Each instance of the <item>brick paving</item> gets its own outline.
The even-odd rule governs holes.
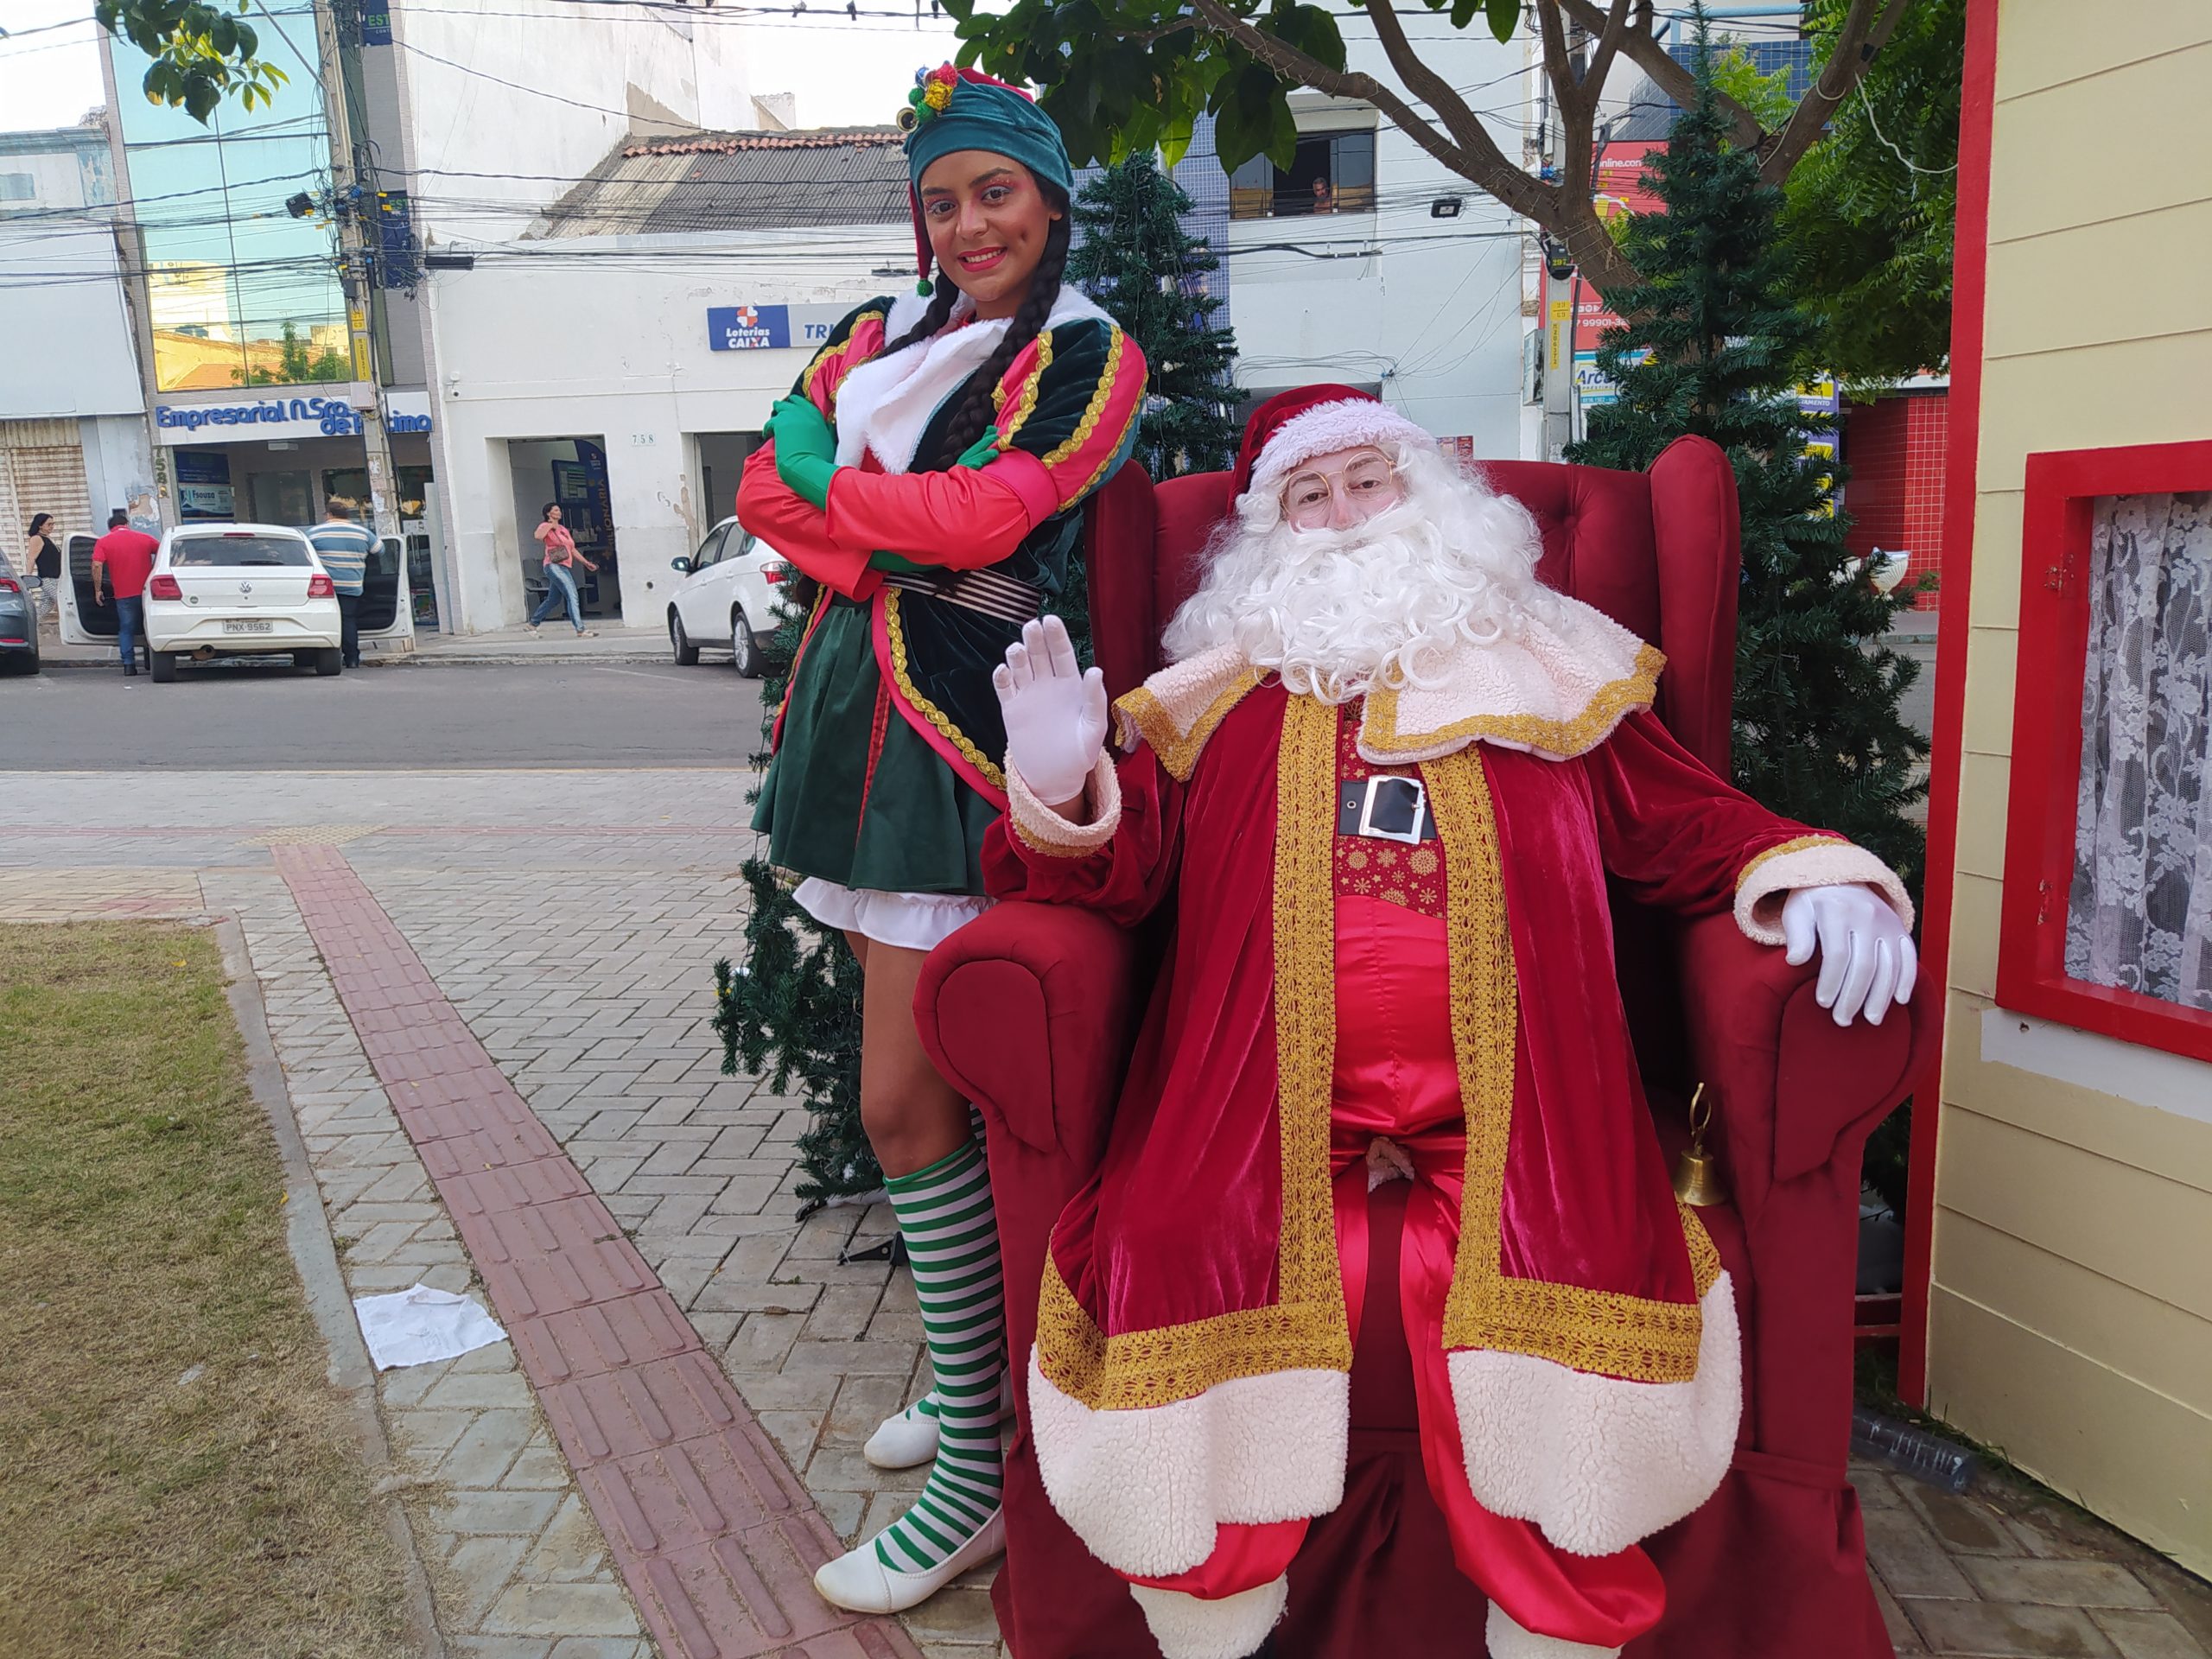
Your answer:
[[[811,1572],[837,1551],[838,1541],[621,1228],[489,1056],[335,846],[280,846],[274,855],[372,1066],[478,1271],[648,1626],[664,1649],[692,1659],[802,1652],[812,1659],[901,1659],[915,1650],[893,1625],[875,1629],[827,1606],[811,1592]],[[475,1510],[550,1521],[540,1494],[474,1495]],[[536,1610],[539,1634],[561,1631],[560,1609]],[[377,1224],[407,1229],[422,1218],[411,1216]]]
[[[857,1450],[869,1427],[925,1385],[920,1333],[906,1276],[839,1257],[888,1231],[882,1209],[832,1209],[795,1224],[792,1157],[804,1113],[748,1079],[722,1077],[712,1018],[711,962],[734,949],[741,919],[742,773],[134,776],[125,805],[110,775],[0,774],[0,918],[217,911],[240,916],[346,1270],[356,1294],[427,1281],[484,1294],[489,1245],[471,1262],[469,1216],[573,1202],[563,1185],[488,1195],[434,1150],[455,1136],[410,1141],[340,1001],[276,861],[339,855],[452,1010],[612,1217],[670,1300],[627,1296],[639,1318],[600,1326],[594,1308],[505,1318],[518,1339],[442,1365],[385,1373],[379,1404],[411,1478],[431,1483],[418,1525],[450,1651],[489,1659],[642,1659],[657,1650],[607,1543],[631,1524],[598,1471],[624,1463],[623,1442],[601,1432],[605,1457],[583,1441],[609,1351],[709,1353],[833,1531],[849,1541],[895,1515],[920,1478],[870,1469]],[[1872,1554],[1900,1656],[2212,1659],[2212,1608],[2204,1588],[2097,1523],[1995,1482],[1960,1500],[1874,1470],[1859,1470]],[[899,1622],[929,1659],[996,1659],[984,1570]],[[580,1481],[561,1438],[579,1447]]]

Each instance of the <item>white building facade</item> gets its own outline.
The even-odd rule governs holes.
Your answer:
[[[118,260],[109,143],[104,130],[95,126],[0,135],[0,532],[12,560],[32,514],[51,512],[58,521],[54,537],[105,526],[109,510],[120,505],[143,523],[158,524],[153,461],[146,435],[143,394]]]
[[[1232,176],[1225,264],[1239,353],[1236,379],[1256,396],[1317,381],[1338,381],[1375,392],[1433,434],[1478,458],[1516,458],[1523,453],[1525,388],[1522,266],[1528,222],[1443,166],[1368,105],[1299,91],[1289,99],[1300,136],[1297,158],[1287,172],[1261,158]],[[1521,81],[1525,73],[1527,42],[1498,43],[1479,25],[1423,41],[1423,57],[1477,108],[1491,136],[1509,157],[1523,154]],[[1391,84],[1395,79],[1364,15],[1342,16],[1348,67]]]

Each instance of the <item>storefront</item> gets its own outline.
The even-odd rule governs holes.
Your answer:
[[[241,521],[310,527],[333,501],[351,504],[369,521],[366,456],[350,387],[341,385],[200,395],[173,394],[156,400],[152,423],[165,486],[177,522]],[[408,604],[417,629],[438,626],[438,576],[432,555],[433,419],[427,392],[397,390],[387,395],[401,529],[406,550]]]
[[[797,293],[773,282],[702,278],[672,261],[606,269],[596,260],[497,263],[481,257],[473,270],[430,272],[440,369],[437,417],[460,630],[474,632],[519,624],[543,591],[535,530],[548,503],[558,503],[584,554],[601,568],[580,582],[585,613],[605,626],[665,629],[678,557],[690,555],[714,524],[733,513],[743,461],[758,445],[768,415],[837,322],[861,301],[913,283],[872,274],[885,253],[856,249],[842,282],[813,277]],[[543,341],[562,340],[557,368],[544,359]]]

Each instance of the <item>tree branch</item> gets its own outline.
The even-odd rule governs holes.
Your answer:
[[[1640,21],[1624,33],[1619,45],[1629,59],[1645,73],[1654,85],[1681,107],[1688,108],[1696,99],[1697,89],[1694,73],[1668,54],[1650,29],[1650,8],[1644,6]],[[1718,102],[1734,124],[1736,143],[1746,149],[1757,148],[1770,137],[1751,111],[1725,92],[1717,92]],[[1604,27],[1605,17],[1592,0],[1558,0],[1568,16],[1586,29],[1595,31]]]
[[[1225,37],[1281,79],[1336,96],[1356,99],[1372,104],[1428,154],[1513,210],[1547,225],[1557,213],[1556,191],[1510,164],[1477,124],[1482,145],[1465,149],[1453,143],[1389,87],[1366,73],[1336,70],[1242,19],[1218,0],[1191,0],[1193,12],[1210,29]]]
[[[1761,172],[1764,181],[1779,185],[1824,130],[1831,117],[1859,82],[1873,57],[1887,41],[1916,0],[1854,0],[1839,31],[1833,51],[1780,133],[1764,140]]]
[[[1629,27],[1630,0],[1612,0],[1611,9],[1597,34],[1596,44],[1583,77],[1593,117],[1602,96],[1604,86]]]
[[[1509,165],[1471,108],[1443,76],[1424,63],[1412,47],[1389,0],[1369,0],[1366,8],[1388,58],[1410,92],[1429,105],[1465,151],[1491,150],[1497,165]]]

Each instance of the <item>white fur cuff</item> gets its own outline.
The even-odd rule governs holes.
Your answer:
[[[1287,1609],[1287,1577],[1279,1577],[1270,1582],[1224,1599],[1209,1601],[1187,1593],[1132,1584],[1129,1587],[1165,1659],[1244,1659],[1258,1649]]]
[[[1489,1608],[1485,1633],[1490,1659],[1618,1659],[1621,1648],[1605,1648],[1537,1635],[1522,1627],[1493,1602]]]
[[[1194,1397],[1157,1407],[1096,1410],[1065,1394],[1045,1375],[1033,1346],[1028,1375],[1030,1422],[1041,1477],[1051,1504],[1096,1557],[1123,1575],[1164,1577],[1193,1570],[1214,1554],[1221,1523],[1259,1524],[1327,1515],[1342,1503],[1348,1446],[1349,1378],[1344,1371],[1296,1370],[1230,1379]]]
[[[1914,921],[1914,907],[1898,877],[1874,855],[1847,841],[1833,836],[1809,836],[1782,843],[1751,859],[1738,874],[1734,913],[1740,930],[1756,943],[1777,947],[1786,943],[1781,923],[1782,905],[1790,891],[1828,886],[1866,885],[1877,890],[1910,930]]]
[[[1090,823],[1072,823],[1039,799],[1017,769],[1010,765],[1005,768],[1010,826],[1021,842],[1033,851],[1053,856],[1082,857],[1107,845],[1118,825],[1122,804],[1112,756],[1102,751],[1086,782],[1084,796],[1094,814]]]
[[[1586,1373],[1532,1356],[1471,1350],[1450,1352],[1447,1364],[1471,1489],[1477,1502],[1499,1516],[1534,1522],[1554,1547],[1578,1555],[1611,1555],[1697,1510],[1714,1491],[1732,1459],[1741,1408],[1741,1361],[1738,1329],[1730,1278],[1724,1271],[1699,1304],[1702,1324],[1696,1374],[1687,1382],[1642,1382]]]

